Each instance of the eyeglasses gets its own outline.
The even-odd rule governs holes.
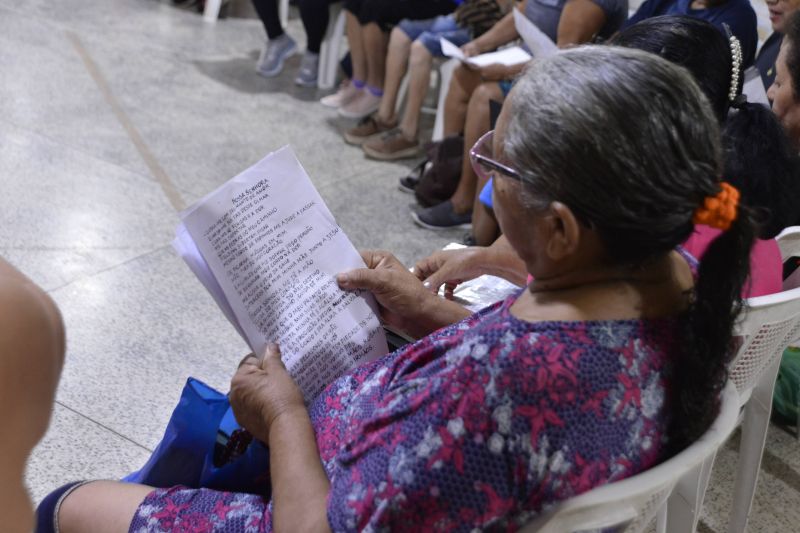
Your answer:
[[[490,130],[479,139],[469,151],[471,166],[478,176],[484,180],[488,180],[493,174],[498,173],[511,177],[519,181],[523,181],[523,177],[518,171],[495,160],[493,152],[493,140],[494,130]]]

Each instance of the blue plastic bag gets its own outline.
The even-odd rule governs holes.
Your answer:
[[[235,421],[227,396],[196,379],[188,378],[179,402],[172,414],[162,439],[147,462],[140,470],[125,477],[123,481],[161,487],[181,485],[192,488],[208,488],[218,490],[251,493],[269,497],[269,452],[263,444],[250,438]]]

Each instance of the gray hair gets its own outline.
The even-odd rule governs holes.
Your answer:
[[[568,205],[581,222],[597,230],[613,258],[635,262],[673,248],[691,234],[693,213],[706,196],[716,194],[722,166],[718,123],[703,93],[686,70],[647,52],[607,46],[583,46],[564,51],[548,58],[535,60],[518,81],[511,96],[512,115],[504,139],[504,153],[524,178],[525,203],[540,211],[556,200]]]

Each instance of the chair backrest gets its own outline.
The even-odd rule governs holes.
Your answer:
[[[627,479],[600,487],[560,503],[522,529],[523,533],[576,533],[608,528],[613,528],[619,533],[640,533],[648,526],[683,475],[713,456],[735,428],[739,411],[739,399],[734,385],[729,382],[722,392],[720,410],[716,419],[706,432],[694,443],[673,457],[654,467]]]
[[[784,229],[776,238],[779,247],[781,252],[781,257],[784,262],[792,256],[800,257],[800,226],[793,226]]]
[[[732,362],[730,376],[744,402],[748,399],[762,374],[782,355],[784,349],[800,335],[800,287],[770,295],[746,299],[747,306],[743,318],[736,328],[736,335],[742,339],[742,343]]]

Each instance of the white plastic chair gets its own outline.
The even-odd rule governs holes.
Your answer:
[[[782,260],[785,261],[791,257],[800,257],[800,226],[793,226],[784,229],[776,238],[779,247],[781,252]]]
[[[748,309],[744,319],[737,329],[744,341],[734,362],[730,376],[740,394],[742,428],[732,510],[728,531],[732,533],[741,533],[745,530],[755,491],[771,412],[773,390],[782,354],[786,347],[800,335],[800,288],[795,288],[776,294],[748,299]]]
[[[204,8],[203,17],[204,21],[210,23],[214,23],[218,20],[222,2],[222,0],[206,0]],[[285,28],[288,22],[289,14],[289,0],[280,0],[279,7],[279,16],[282,26]]]
[[[345,28],[346,18],[341,2],[337,2],[330,5],[329,10],[329,21],[327,29],[321,45],[317,84],[319,89],[329,89],[334,86],[341,53],[342,44],[345,40]]]
[[[606,528],[616,528],[617,533],[638,533],[645,530],[682,476],[710,459],[727,439],[735,427],[739,408],[738,396],[734,385],[730,383],[723,389],[719,414],[709,429],[694,443],[673,457],[646,471],[627,479],[597,488],[561,503],[523,528],[522,533],[563,533],[585,531]]]
[[[441,140],[444,136],[444,115],[445,101],[449,87],[453,72],[460,62],[458,59],[452,59],[442,63],[439,67],[439,94],[433,131],[432,140],[436,141]]]
[[[755,491],[771,410],[773,389],[783,351],[800,332],[800,289],[793,286],[784,286],[784,291],[777,294],[748,299],[745,317],[737,327],[736,335],[744,339],[731,365],[730,378],[735,384],[740,395],[740,414],[737,422],[743,422],[737,474],[729,532],[744,532]],[[657,532],[695,532],[713,463],[713,459],[685,475],[669,499],[668,521],[664,515],[659,517]],[[800,254],[800,228],[788,228],[777,238],[783,259]]]

